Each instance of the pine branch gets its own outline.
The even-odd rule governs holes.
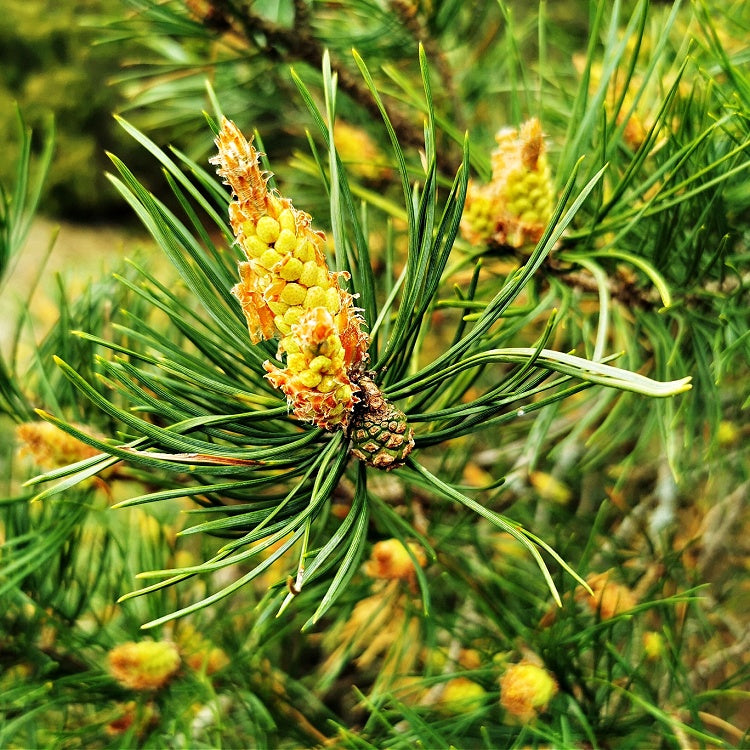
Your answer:
[[[646,310],[658,309],[662,303],[657,291],[652,287],[638,285],[636,276],[617,269],[613,274],[609,275],[606,280],[607,291],[611,299],[616,300],[628,308],[637,307]],[[550,273],[575,290],[589,294],[597,294],[600,290],[599,285],[593,274],[588,270],[575,268],[564,262],[559,261],[551,255],[547,267]]]
[[[259,49],[267,58],[287,62],[300,61],[308,64],[315,69],[321,69],[326,51],[314,34],[310,21],[309,10],[304,2],[295,2],[294,27],[288,28],[272,22],[240,6],[233,0],[207,0],[205,9],[201,10],[201,16],[216,30],[231,30],[237,36],[242,38],[247,46]],[[344,65],[342,61],[331,57],[332,72],[337,76],[338,88],[372,116],[379,119],[380,112],[367,86]],[[388,110],[391,122],[401,144],[413,148],[424,148],[423,128],[393,107]],[[456,160],[440,154],[440,165],[446,172],[455,172]]]

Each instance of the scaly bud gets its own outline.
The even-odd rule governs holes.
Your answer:
[[[124,643],[112,649],[108,655],[109,668],[112,675],[118,683],[127,688],[135,690],[154,690],[164,686],[179,668],[181,660],[177,648],[173,643],[165,641],[142,641]]]
[[[380,579],[401,580],[413,582],[416,576],[414,563],[409,553],[401,542],[394,538],[390,538],[376,543],[373,547],[370,558],[364,567],[365,573],[371,577]],[[420,567],[424,567],[426,563],[426,557],[423,548],[412,542],[407,542],[408,546]]]
[[[514,129],[503,129],[496,134],[497,147],[492,153],[492,178],[488,185],[470,184],[462,224],[463,235],[474,244],[490,242],[517,248],[535,244],[540,239],[551,216],[554,199],[553,188],[546,156],[541,124],[534,118],[522,125],[520,132]]]
[[[334,130],[334,137],[336,149],[343,163],[355,174],[367,180],[381,180],[388,179],[391,175],[391,169],[387,164],[384,156],[373,140],[365,130],[345,122],[338,121]]]
[[[576,589],[575,600],[585,602],[593,612],[597,613],[602,620],[606,620],[633,609],[638,603],[638,599],[632,590],[620,583],[611,580],[609,571],[589,576],[586,580],[593,592],[593,596],[580,586]]]
[[[90,445],[86,444],[47,421],[20,423],[16,428],[16,436],[20,444],[20,455],[30,455],[37,465],[45,469],[52,469],[68,465],[97,455],[98,451]]]
[[[538,713],[546,709],[547,704],[557,692],[558,688],[556,681],[548,671],[534,663],[523,662],[509,666],[500,679],[501,694],[500,699],[501,706],[509,713],[522,722],[527,723],[534,719]]]

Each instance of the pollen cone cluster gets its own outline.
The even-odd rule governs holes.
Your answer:
[[[252,342],[279,337],[278,358],[286,362],[282,369],[268,360],[263,364],[270,382],[285,393],[290,409],[297,418],[327,429],[343,428],[352,437],[354,454],[374,466],[389,469],[401,464],[415,444],[403,413],[387,402],[371,379],[365,376],[369,341],[352,295],[338,285],[345,272],[330,272],[325,262],[325,235],[311,229],[311,217],[267,186],[270,175],[260,168],[260,154],[231,121],[223,118],[217,142],[218,155],[211,160],[236,198],[229,205],[229,216],[234,235],[247,260],[240,263],[240,282],[231,290],[242,306]]]
[[[247,260],[240,264],[240,282],[231,290],[241,304],[253,343],[276,336],[280,338],[278,356],[286,355],[286,368],[280,368],[268,361],[264,364],[268,379],[287,396],[291,409],[298,418],[328,429],[345,426],[357,400],[358,387],[348,374],[361,371],[367,358],[368,337],[361,329],[362,321],[354,305],[354,297],[339,287],[339,277],[345,274],[328,272],[324,254],[325,236],[311,229],[311,216],[294,208],[291,201],[268,189],[269,174],[261,170],[257,151],[232,122],[224,118],[217,143],[219,153],[211,162],[218,164],[217,172],[232,189],[236,199],[229,206],[230,222],[236,238]]]
[[[470,183],[461,225],[464,236],[473,244],[495,244],[518,248],[536,244],[541,237],[551,216],[554,200],[553,189],[540,122],[535,118],[523,124],[520,130],[504,129],[496,134],[497,147],[492,153],[492,179],[486,186]]]

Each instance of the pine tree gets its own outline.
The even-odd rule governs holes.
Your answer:
[[[570,3],[571,22],[556,7],[452,2],[254,3],[132,0],[135,15],[113,19],[110,32],[140,40],[153,58],[128,78],[135,116],[121,127],[163,168],[164,184],[152,191],[115,155],[110,180],[172,263],[176,278],[161,278],[144,256],[74,301],[61,294],[61,313],[25,372],[13,351],[1,364],[2,405],[26,457],[14,458],[4,502],[2,742],[11,746],[42,745],[335,747],[686,746],[742,744],[739,702],[748,671],[734,572],[742,565],[748,466],[740,421],[750,344],[746,263],[750,86],[745,70],[744,3],[725,2],[720,23],[706,6]],[[18,252],[27,221],[28,139],[24,136],[14,198],[4,200],[2,260]],[[738,545],[732,565],[716,566],[726,545]],[[723,625],[708,617],[721,597]],[[169,130],[181,147],[158,145]],[[127,592],[135,575],[147,585]]]

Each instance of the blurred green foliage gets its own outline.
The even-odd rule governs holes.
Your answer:
[[[15,102],[20,106],[28,123],[37,134],[44,133],[49,120],[54,116],[57,126],[56,151],[41,207],[43,213],[76,220],[131,219],[103,174],[108,164],[105,149],[128,154],[150,168],[111,117],[122,100],[122,94],[108,83],[128,53],[127,44],[113,56],[111,48],[96,45],[101,34],[96,25],[97,15],[112,8],[112,4],[101,0],[77,0],[73,2],[5,0],[0,17],[0,143],[16,141],[17,127]],[[11,160],[3,159],[0,163],[0,181],[10,184],[14,168]],[[45,146],[39,136],[32,145],[32,154],[37,159]]]

